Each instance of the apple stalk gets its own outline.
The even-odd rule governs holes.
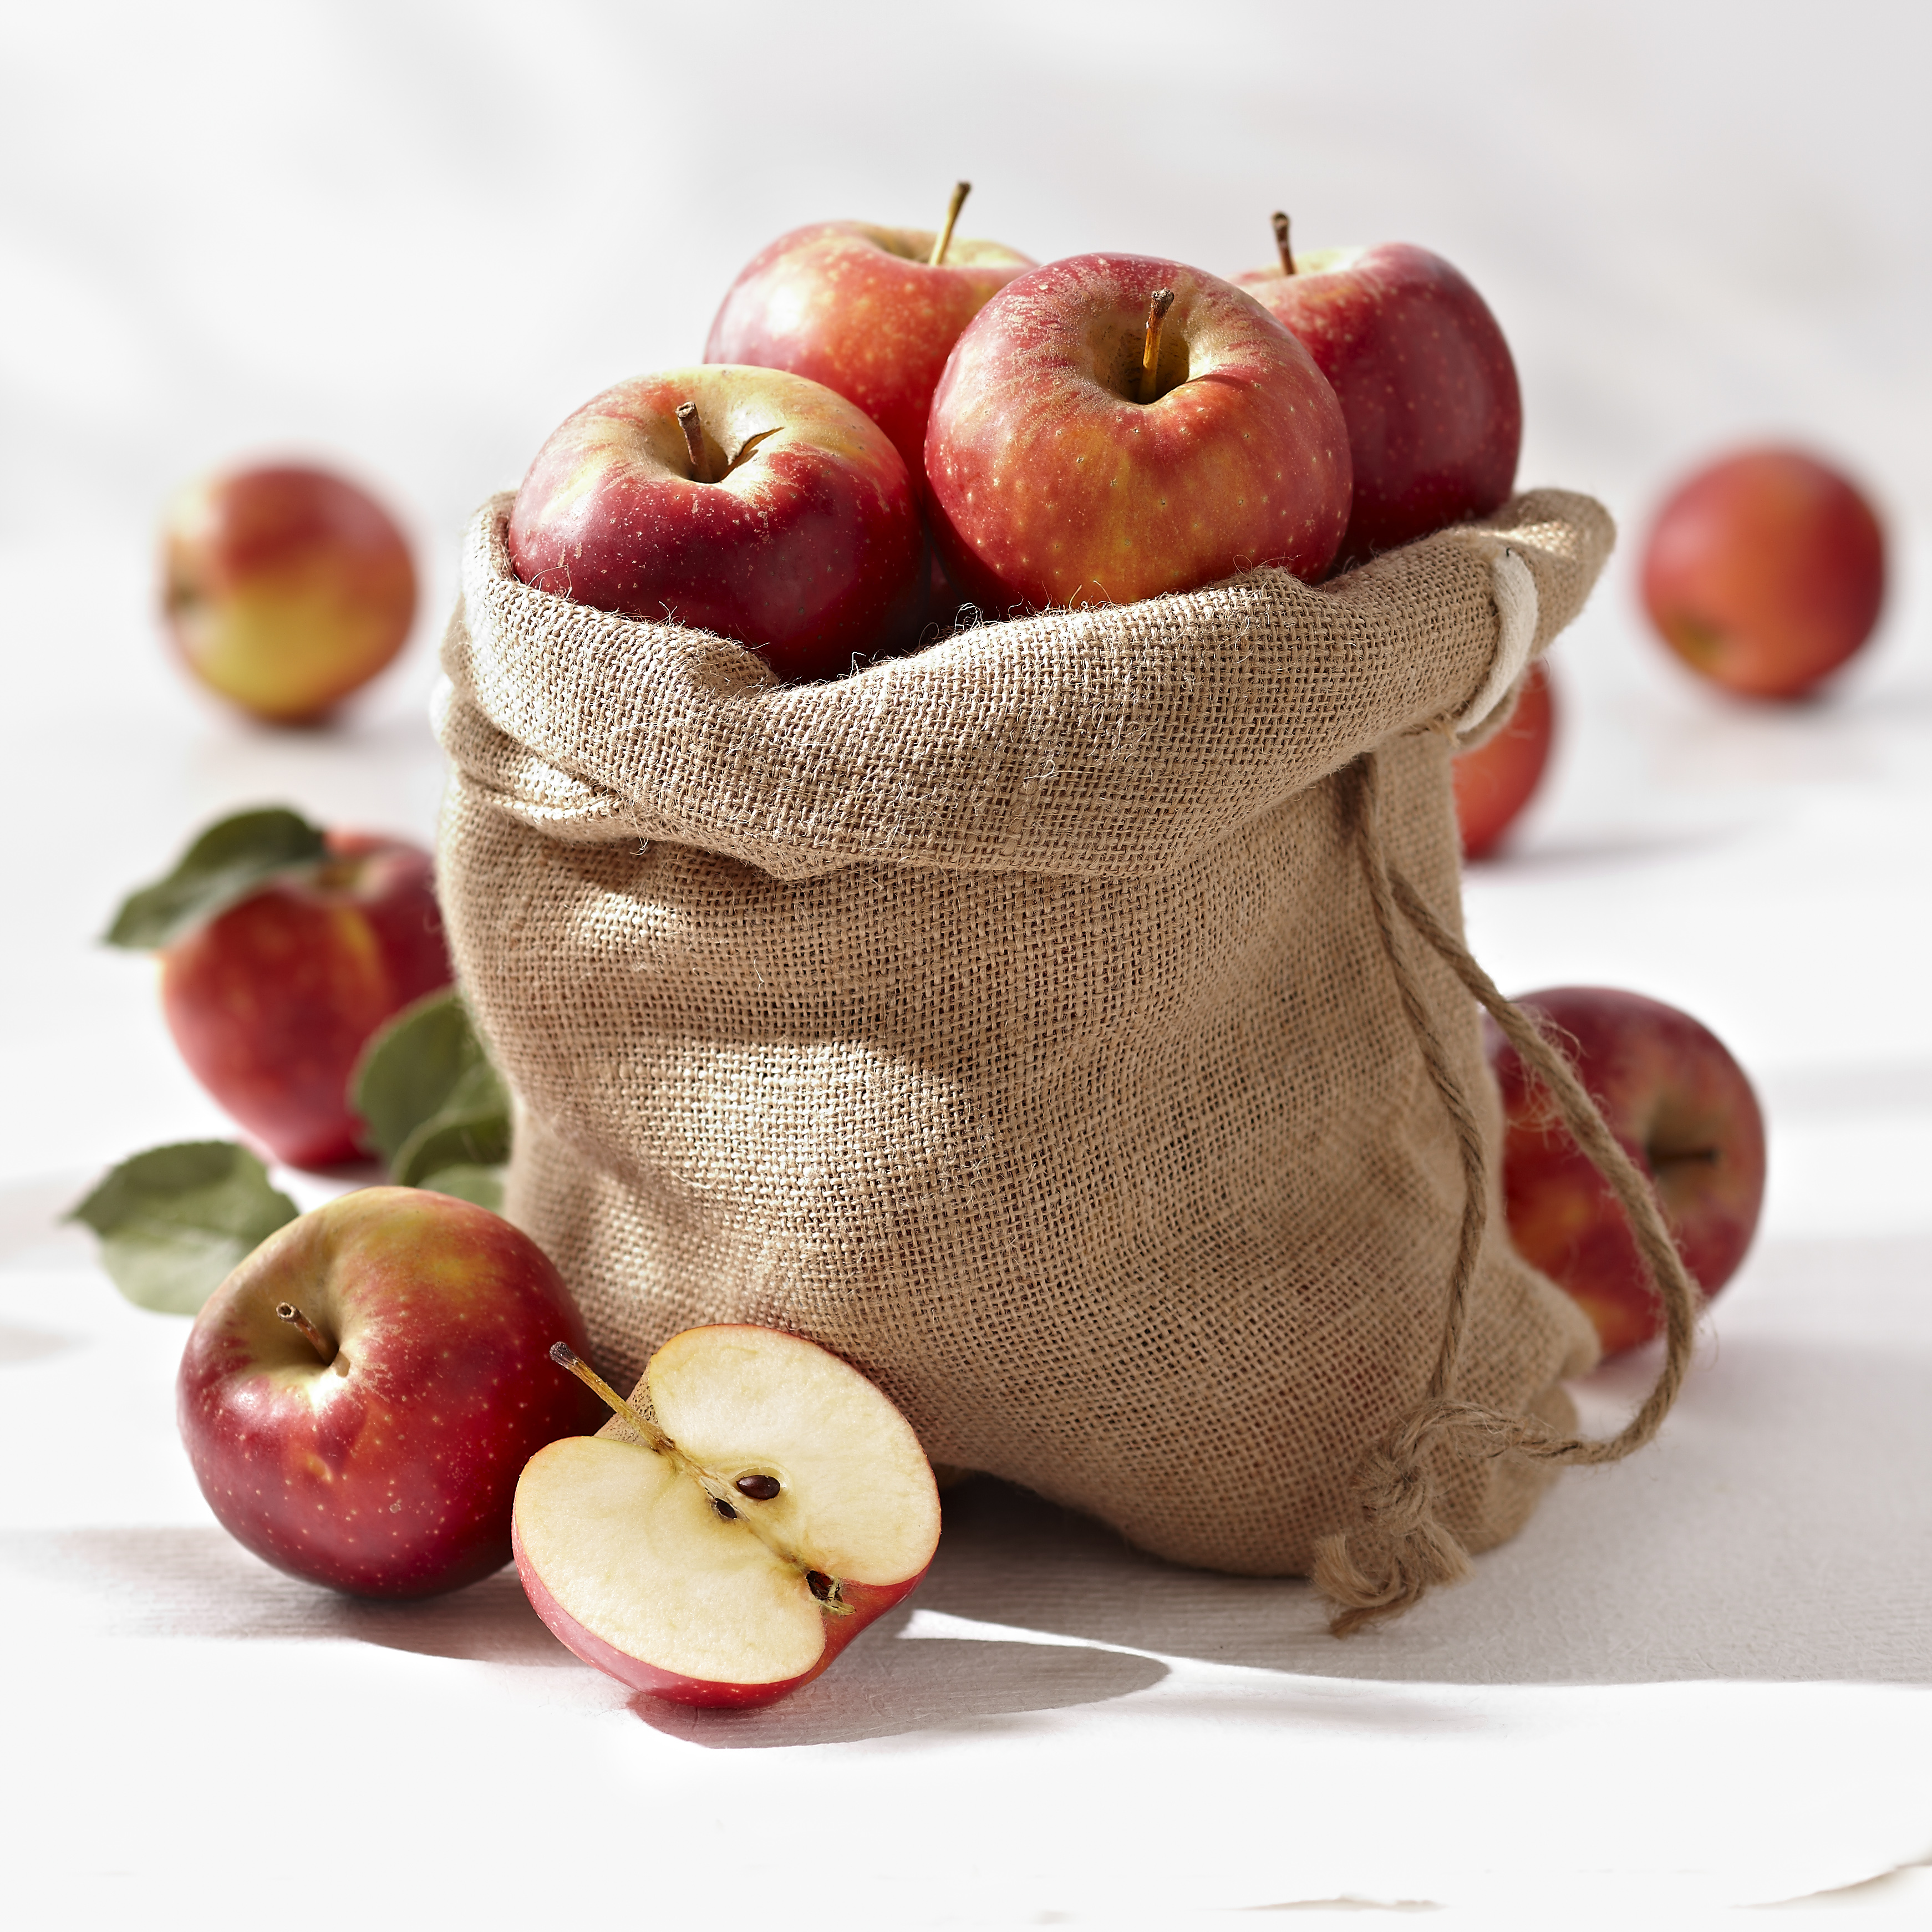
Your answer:
[[[1290,244],[1290,218],[1285,212],[1277,211],[1272,214],[1271,220],[1282,274],[1292,277],[1297,272]]]
[[[958,219],[972,186],[969,182],[962,181],[956,184],[940,231],[936,237],[928,266],[935,267],[943,265]]]
[[[1159,362],[1165,319],[1176,298],[1174,289],[1164,287],[1154,290],[1150,296],[1146,320],[1137,400],[1144,406],[1156,400]]]
[[[737,1508],[723,1491],[734,1487],[740,1496],[754,1502],[772,1500],[782,1492],[778,1480],[760,1472],[742,1474],[731,1483],[694,1463],[681,1453],[674,1440],[562,1341],[550,1350],[550,1358],[585,1383],[622,1420],[636,1430],[644,1447],[663,1457],[700,1486],[722,1520],[740,1522],[782,1562],[804,1576],[812,1595],[824,1610],[834,1615],[850,1615],[850,1606],[844,1601],[839,1582],[803,1562],[766,1524]]]
[[[339,1346],[323,1333],[308,1316],[292,1304],[284,1302],[277,1304],[274,1312],[280,1320],[294,1328],[311,1346],[324,1366],[336,1366],[339,1373],[346,1373],[347,1365],[340,1358]]]

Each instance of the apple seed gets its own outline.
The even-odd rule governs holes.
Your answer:
[[[742,1494],[754,1500],[762,1502],[771,1500],[780,1493],[782,1486],[776,1478],[765,1474],[749,1474],[736,1478],[734,1486]]]

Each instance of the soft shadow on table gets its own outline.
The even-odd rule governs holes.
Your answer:
[[[355,1600],[284,1575],[260,1562],[217,1528],[178,1528],[78,1530],[0,1534],[0,1574],[64,1585],[83,1599],[70,1609],[116,1636],[356,1641],[434,1656],[502,1664],[585,1669],[536,1618],[512,1569],[457,1592],[410,1604]],[[1123,1696],[1158,1682],[1168,1673],[1160,1660],[1083,1646],[995,1641],[896,1641],[912,1613],[909,1606],[880,1619],[848,1648],[832,1672],[771,1711],[699,1712],[639,1697],[632,1708],[654,1727],[716,1748],[850,1742],[969,1720],[984,1724]]]
[[[1095,1703],[1146,1689],[1168,1676],[1168,1666],[1155,1659],[1082,1646],[994,1640],[908,1641],[899,1635],[914,1613],[909,1606],[884,1617],[853,1643],[827,1673],[791,1696],[766,1708],[734,1712],[690,1708],[640,1695],[630,1701],[634,1714],[654,1729],[711,1748],[754,1748],[849,1742],[968,1723],[980,1732],[1010,1726],[1033,1714]]]
[[[100,1622],[108,1635],[252,1640],[344,1639],[447,1658],[514,1664],[580,1667],[532,1611],[513,1569],[505,1569],[460,1592],[414,1603],[385,1603],[352,1598],[286,1575],[261,1562],[218,1528],[173,1527],[16,1532],[0,1534],[0,1570],[67,1586],[83,1597],[75,1613]]]
[[[983,1477],[949,1492],[940,1555],[917,1600],[924,1607],[971,1618],[1194,1658],[1316,1676],[1448,1683],[1613,1683],[1721,1678],[1932,1683],[1932,1630],[1923,1608],[1926,1555],[1932,1544],[1932,1352],[1888,1340],[1886,1324],[1828,1340],[1834,1304],[1850,1309],[1923,1297],[1932,1278],[1932,1240],[1782,1243],[1757,1257],[1732,1292],[1758,1300],[1756,1322],[1719,1322],[1660,1440],[1622,1466],[1562,1474],[1516,1540],[1478,1558],[1468,1582],[1436,1594],[1404,1618],[1341,1641],[1327,1634],[1323,1604],[1304,1582],[1228,1577],[1186,1570],[1139,1554],[1101,1524]],[[1643,1394],[1656,1364],[1642,1354],[1604,1370],[1583,1390],[1589,1429],[1606,1433]],[[1772,1318],[1778,1305],[1809,1311],[1809,1333]]]

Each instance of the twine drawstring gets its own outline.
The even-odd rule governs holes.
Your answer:
[[[1598,1465],[1618,1461],[1652,1441],[1676,1400],[1688,1367],[1702,1297],[1677,1253],[1648,1180],[1615,1137],[1572,1067],[1529,1014],[1510,1001],[1388,859],[1379,824],[1379,755],[1370,752],[1352,766],[1354,824],[1374,916],[1410,1028],[1455,1133],[1463,1174],[1464,1202],[1440,1346],[1425,1396],[1360,1461],[1351,1484],[1358,1522],[1318,1542],[1312,1571],[1317,1586],[1337,1606],[1329,1628],[1339,1636],[1407,1609],[1436,1586],[1459,1582],[1469,1570],[1468,1552],[1436,1514],[1435,1485],[1424,1460],[1438,1444],[1475,1457],[1513,1454],[1558,1465]],[[1601,1440],[1560,1436],[1537,1420],[1454,1400],[1453,1393],[1488,1210],[1487,1161],[1480,1126],[1424,1000],[1398,916],[1444,961],[1492,1018],[1552,1100],[1558,1117],[1623,1205],[1665,1319],[1666,1360],[1644,1402],[1616,1436]]]

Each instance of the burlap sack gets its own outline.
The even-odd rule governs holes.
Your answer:
[[[1523,667],[1579,610],[1613,541],[1608,516],[1587,498],[1544,491],[1316,589],[1264,569],[1192,595],[987,625],[830,685],[780,688],[752,652],[709,634],[604,614],[524,586],[506,560],[504,497],[480,512],[466,540],[441,730],[452,768],[440,880],[461,981],[519,1105],[507,1211],[550,1253],[579,1296],[604,1370],[627,1386],[658,1342],[690,1324],[743,1319],[802,1332],[860,1366],[904,1408],[934,1461],[993,1472],[1106,1520],[1138,1546],[1186,1563],[1258,1575],[1308,1572],[1321,1539],[1366,1514],[1371,1577],[1330,1588],[1372,1610],[1405,1601],[1522,1523],[1555,1461],[1587,1460],[1558,1380],[1591,1365],[1593,1335],[1574,1304],[1511,1252],[1480,1162],[1497,1127],[1471,992],[1458,977],[1459,868],[1449,776],[1454,737],[1499,716]],[[1452,928],[1426,946],[1394,933],[1402,894]],[[1442,1437],[1468,1414],[1486,1418],[1475,1456]]]

